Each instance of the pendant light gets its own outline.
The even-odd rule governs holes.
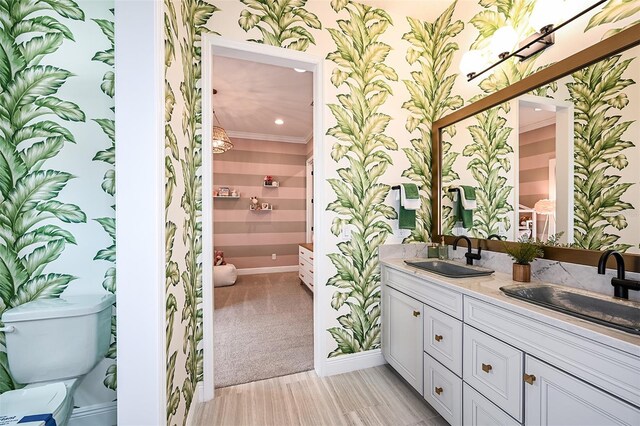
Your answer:
[[[230,140],[226,132],[223,127],[214,124],[212,134],[212,154],[218,154],[223,153],[233,148],[233,145]],[[215,120],[220,124],[221,124],[214,110],[213,113]],[[214,88],[213,92],[214,96],[218,91]]]

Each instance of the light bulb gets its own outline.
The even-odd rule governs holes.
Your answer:
[[[277,125],[283,125],[284,123],[285,122],[281,119],[279,118],[277,119],[273,122]]]
[[[537,32],[541,32],[544,27],[555,24],[558,20],[562,18],[559,8],[562,8],[564,2],[560,2],[556,0],[537,0],[535,5],[529,18],[529,23]]]
[[[562,11],[563,11],[562,15],[563,20],[567,20],[572,18],[585,9],[590,5],[584,3],[590,3],[583,0],[565,0],[562,6]]]
[[[475,50],[471,50],[464,53],[460,63],[460,70],[464,75],[468,76],[471,74],[475,74],[483,69],[484,59],[481,51]]]
[[[518,42],[518,35],[514,28],[510,26],[504,26],[496,31],[493,35],[489,48],[492,56],[497,57],[504,53],[511,53],[513,49]]]

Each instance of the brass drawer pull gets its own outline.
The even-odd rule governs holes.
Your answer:
[[[536,376],[534,375],[525,373],[523,376],[523,380],[527,383],[531,385],[533,385],[536,380]]]
[[[443,336],[441,335],[437,335],[437,333],[434,337],[434,339],[438,342],[442,341],[443,340]]]
[[[300,277],[302,278],[305,276],[302,274],[300,274]]]
[[[304,265],[301,261],[300,264],[301,266],[305,266]]]
[[[436,394],[441,395],[443,391],[443,388],[441,387],[435,387],[435,390]]]
[[[482,363],[482,369],[485,373],[489,373],[492,369],[492,366],[490,364],[486,364]]]
[[[419,311],[415,311],[414,309],[413,314],[414,315],[412,316],[417,317],[421,314],[420,313]]]

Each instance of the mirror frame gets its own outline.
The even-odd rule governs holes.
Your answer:
[[[431,195],[432,217],[432,241],[439,241],[442,237],[441,212],[442,153],[441,149],[442,129],[491,108],[529,92],[536,88],[552,82],[613,55],[620,53],[640,44],[640,24],[636,24],[579,52],[549,66],[509,86],[449,114],[434,122],[432,126],[432,174]],[[602,251],[571,248],[544,246],[544,258],[570,263],[597,266]],[[505,252],[505,245],[512,245],[516,243],[482,239],[477,239],[477,244],[484,249],[497,252]],[[640,254],[623,254],[626,270],[632,272],[640,272]],[[455,237],[451,236],[444,236],[446,243],[451,244]],[[614,267],[614,262],[611,258],[607,266]]]

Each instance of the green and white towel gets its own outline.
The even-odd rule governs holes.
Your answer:
[[[473,210],[477,207],[476,202],[476,192],[474,187],[466,185],[459,185],[460,192],[460,199],[455,201],[455,209],[456,221],[462,221],[464,229],[470,229],[473,225]]]
[[[399,229],[416,229],[416,212],[420,207],[420,196],[418,186],[412,183],[408,183],[404,184],[401,184],[400,193],[399,224]]]

